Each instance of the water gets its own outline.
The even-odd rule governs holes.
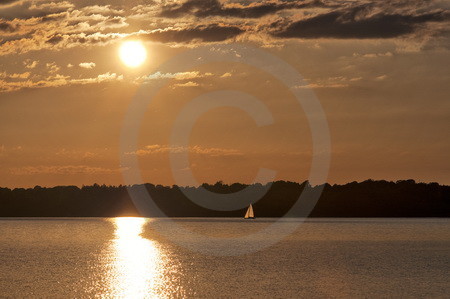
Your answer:
[[[183,239],[179,230],[170,230],[161,236],[161,228],[170,227],[167,220],[135,218],[88,219],[84,218],[30,219],[9,218],[0,220],[0,296],[15,297],[217,297],[269,297],[284,298],[304,296],[315,297],[447,297],[450,292],[450,219],[312,219],[301,225],[296,231],[269,248],[243,255],[231,256],[239,246],[250,246],[255,251],[265,241],[276,238],[298,219],[281,224],[272,234],[251,244],[231,243],[234,237],[250,236],[273,223],[273,219],[260,219],[250,222],[237,219],[177,219],[176,224],[199,235],[219,238],[213,248],[223,250],[224,256],[206,255],[194,250],[208,247],[213,241],[185,239],[178,244],[172,243],[173,238]]]

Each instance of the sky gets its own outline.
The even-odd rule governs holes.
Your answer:
[[[253,183],[260,167],[276,171],[276,179],[302,182],[309,177],[313,152],[309,117],[293,95],[292,88],[312,90],[321,106],[328,124],[331,144],[328,183],[343,183],[368,179],[405,180],[450,184],[449,139],[450,95],[450,0],[402,0],[392,1],[370,0],[317,0],[309,1],[275,0],[247,1],[198,0],[166,1],[162,0],[94,1],[0,0],[0,187],[17,187],[103,184],[112,185],[124,184],[123,173],[132,170],[124,166],[120,159],[121,154],[137,156],[144,181],[156,184],[171,185],[177,183],[172,172],[192,172],[198,182]],[[173,146],[171,136],[178,115],[197,97],[220,90],[234,90],[257,98],[273,115],[273,123],[259,127],[247,112],[227,105],[199,115],[190,133],[188,146]],[[178,55],[203,48],[217,55],[235,45],[256,48],[284,61],[304,78],[304,83],[288,87],[271,73],[243,62],[228,61],[201,63],[206,58],[199,56],[196,68],[186,69],[172,64],[170,69],[161,70],[161,64],[169,63]],[[124,120],[138,90],[154,86],[164,83],[147,107],[139,131],[137,148],[124,153],[120,148]],[[147,58],[142,65],[132,68],[123,63],[118,54],[121,45],[130,40],[140,41],[147,51]],[[170,164],[169,153],[189,155],[189,165],[184,170]],[[245,101],[244,95],[229,100]]]

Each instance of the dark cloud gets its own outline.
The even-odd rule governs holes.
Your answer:
[[[14,26],[8,22],[5,22],[0,20],[0,32],[7,32],[11,33],[17,30],[17,26]]]
[[[32,10],[29,1],[18,1],[16,5],[3,6],[0,10],[0,33],[2,37],[0,44],[0,56],[13,53],[22,53],[43,49],[60,49],[79,46],[96,45],[104,45],[127,36],[138,37],[157,42],[173,44],[194,44],[229,41],[246,32],[244,39],[259,40],[264,43],[279,43],[286,38],[360,38],[393,38],[413,33],[420,28],[425,28],[423,35],[439,41],[438,45],[449,40],[442,39],[443,31],[449,16],[444,7],[433,5],[431,0],[397,0],[393,3],[375,0],[338,2],[334,0],[311,1],[279,0],[263,0],[256,2],[209,0],[183,0],[177,4],[163,5],[159,7],[150,7],[150,14],[142,13],[142,18],[148,17],[151,22],[144,22],[136,28],[132,22],[126,31],[117,29],[128,26],[126,10],[119,6],[115,7],[95,5],[54,13],[66,7],[74,6],[68,1],[39,1]],[[273,22],[273,18],[255,19],[287,8],[322,7],[318,9],[310,9],[306,11],[296,11],[295,21],[292,13],[278,14],[279,21]],[[19,15],[31,11],[47,14],[38,18],[31,19],[17,17],[13,14],[8,16],[14,20],[3,18],[1,13],[10,13],[13,6]],[[190,15],[198,16],[198,22],[190,25],[186,19]],[[156,11],[167,17],[153,19]],[[254,18],[250,22],[244,18]],[[216,18],[208,18],[208,16],[219,16]],[[152,5],[161,5],[159,2]]]
[[[62,13],[56,14],[48,14],[41,16],[41,22],[48,22],[61,21],[68,18],[69,14],[66,12]]]
[[[0,0],[0,6],[3,5],[5,5],[10,4],[15,2],[19,2],[21,0]]]
[[[92,32],[87,34],[86,33],[72,34],[64,34],[66,35],[57,34],[50,36],[46,41],[46,43],[52,46],[64,47],[68,47],[68,48],[85,44],[93,45],[98,44],[105,44],[114,40],[120,37],[119,35],[113,33],[109,33],[103,34],[96,32]]]
[[[236,26],[228,26],[213,24],[205,26],[199,26],[191,28],[174,29],[156,30],[151,32],[139,34],[140,37],[155,41],[166,43],[176,42],[177,43],[205,42],[218,42],[230,39],[244,32],[244,30]]]
[[[381,12],[376,13],[372,13],[372,7],[368,6],[359,6],[343,10],[333,11],[284,25],[280,22],[272,24],[273,31],[272,35],[283,38],[391,38],[400,36],[414,32],[417,28],[417,26],[428,22],[439,22],[448,19],[447,15],[442,11],[438,11],[416,15],[410,14],[385,14]]]
[[[221,4],[218,0],[188,0],[181,4],[174,4],[163,6],[160,16],[171,18],[181,17],[187,15],[194,15],[198,17],[217,16],[247,18],[257,18],[283,10],[288,9],[308,7],[314,7],[325,6],[320,0],[308,1],[274,1],[249,5],[234,4],[233,6]]]
[[[51,36],[46,42],[53,45],[60,43],[63,39],[63,36],[59,34],[58,34]]]

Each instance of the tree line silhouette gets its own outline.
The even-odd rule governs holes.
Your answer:
[[[311,189],[323,187],[323,191],[309,217],[450,217],[450,186],[433,183],[416,183],[413,179],[394,182],[367,180],[362,182],[354,182],[343,185],[336,185],[311,186],[307,181],[302,183],[278,181],[272,183],[262,198],[253,204],[256,217],[281,217],[291,210],[289,216],[300,216],[302,211],[292,211],[291,208],[298,199],[300,194],[307,188]],[[97,217],[140,216],[128,192],[140,186],[110,186],[94,184],[80,188],[75,186],[62,186],[47,188],[37,186],[29,189],[19,188],[14,189],[0,188],[0,217]],[[243,217],[246,208],[233,211],[215,211],[204,208],[194,203],[185,196],[183,191],[189,190],[195,194],[199,187],[185,187],[147,184],[143,185],[156,204],[169,217]],[[214,184],[202,184],[203,188],[215,193],[233,193],[248,187],[255,191],[268,187],[257,183],[250,185],[236,183],[229,185],[218,182]]]

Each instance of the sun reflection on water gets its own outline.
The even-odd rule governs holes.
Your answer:
[[[113,297],[128,298],[144,298],[164,297],[163,291],[164,279],[164,261],[160,250],[155,242],[141,237],[142,230],[148,220],[144,218],[116,218],[113,220],[115,225],[115,238],[112,244],[113,256],[113,262],[111,266],[110,285]]]

